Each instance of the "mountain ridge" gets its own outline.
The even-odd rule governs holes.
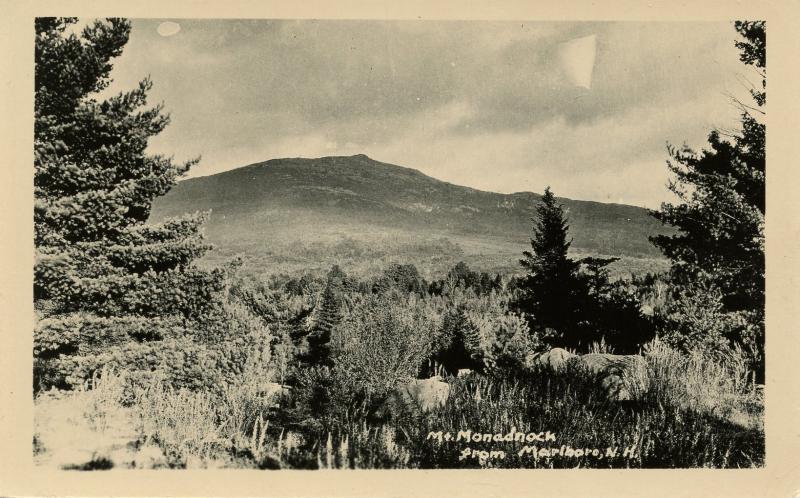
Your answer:
[[[292,251],[280,249],[291,246],[304,248],[312,244],[333,245],[350,238],[356,244],[373,244],[386,238],[412,245],[422,241],[448,239],[470,253],[489,255],[511,269],[530,239],[531,222],[541,195],[526,191],[504,194],[459,185],[434,178],[415,169],[375,160],[363,154],[350,156],[329,156],[318,158],[275,158],[211,175],[182,180],[166,195],[154,203],[151,221],[195,211],[213,211],[206,230],[209,239],[225,254],[240,250],[265,260],[283,251],[290,260]],[[660,254],[647,240],[648,235],[669,232],[643,208],[622,204],[559,198],[568,215],[573,247],[575,252],[641,258],[661,258]],[[393,251],[387,245],[384,257],[390,257]],[[317,263],[313,256],[308,256],[306,263]]]
[[[368,160],[377,164],[411,172],[440,183],[454,186],[479,192],[509,196],[519,196],[526,195],[541,196],[542,194],[531,191],[516,191],[507,193],[491,191],[468,186],[442,180],[424,173],[417,169],[385,162],[374,159],[363,153],[358,154],[335,156],[324,156],[316,158],[308,158],[299,156],[295,157],[275,158],[249,164],[216,173],[205,175],[192,177],[180,180],[179,183],[211,177],[242,169],[266,166],[273,162],[279,162],[288,160],[313,162],[328,159],[353,159]],[[623,203],[588,200],[577,199],[569,197],[556,196],[558,200],[621,206],[632,207],[649,210],[647,207]]]

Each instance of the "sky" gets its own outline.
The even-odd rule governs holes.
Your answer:
[[[739,60],[732,23],[670,23],[426,21],[238,20],[134,19],[130,40],[114,65],[112,91],[131,89],[148,74],[154,82],[150,103],[163,103],[173,122],[162,134],[151,140],[150,152],[173,155],[178,162],[200,155],[202,159],[187,176],[204,176],[274,158],[365,154],[376,160],[411,167],[444,181],[497,192],[542,191],[548,185],[559,197],[655,207],[669,199],[666,143],[702,148],[712,128],[736,129],[739,112],[729,97],[747,95],[743,78],[751,78]]]

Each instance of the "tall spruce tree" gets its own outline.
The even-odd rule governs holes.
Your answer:
[[[580,262],[570,259],[567,254],[571,243],[567,238],[568,232],[568,224],[563,208],[557,201],[551,190],[547,187],[537,208],[537,217],[532,220],[534,224],[531,245],[532,250],[523,252],[525,258],[519,261],[527,273],[521,285],[522,291],[519,307],[529,318],[529,324],[532,330],[554,329],[556,336],[550,338],[550,342],[554,345],[575,347],[582,342],[581,333],[582,311],[585,307],[588,292],[585,279],[579,274]]]
[[[341,269],[338,265],[334,265],[327,274],[326,283],[319,300],[319,309],[315,326],[307,336],[308,350],[304,360],[310,365],[333,366],[333,361],[331,355],[330,342],[333,329],[342,320],[344,301],[344,292],[348,290],[354,290],[355,284]]]
[[[748,349],[754,349],[758,369],[763,370],[763,331],[765,276],[764,239],[765,195],[765,126],[763,122],[766,100],[766,26],[764,21],[747,22],[737,21],[734,27],[743,39],[734,43],[741,51],[740,60],[761,79],[750,91],[755,105],[735,101],[742,111],[741,130],[733,135],[712,131],[707,139],[711,148],[698,153],[686,147],[678,150],[669,148],[672,159],[667,163],[674,177],[668,188],[681,200],[677,204],[665,203],[653,215],[663,223],[679,228],[677,235],[652,237],[652,241],[673,263],[672,271],[676,280],[687,284],[709,282],[721,292],[725,311],[745,315],[751,326],[747,328],[746,336],[730,339],[747,343]]]
[[[172,362],[159,353],[159,346],[147,348],[148,341],[170,339],[179,340],[191,330],[206,330],[200,324],[219,316],[220,300],[213,297],[223,289],[223,270],[204,271],[191,263],[208,249],[199,232],[205,216],[195,214],[146,225],[153,199],[166,193],[196,161],[175,165],[170,158],[146,153],[148,140],[162,131],[169,121],[161,106],[147,107],[146,98],[152,84],[147,78],[131,91],[100,100],[97,94],[109,85],[113,59],[121,54],[132,28],[126,19],[113,19],[91,22],[78,33],[66,32],[76,18],[36,18],[35,23],[35,152],[34,209],[35,243],[34,295],[37,318],[34,340],[37,380],[43,384],[76,385],[107,361],[150,368]],[[202,361],[196,358],[196,368],[203,369]]]

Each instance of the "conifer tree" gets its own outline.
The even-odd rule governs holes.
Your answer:
[[[338,265],[334,265],[329,272],[326,279],[326,285],[320,297],[320,306],[315,327],[308,335],[308,351],[306,357],[306,362],[311,365],[332,366],[330,343],[333,329],[342,319],[343,293],[346,289],[352,289],[353,284]]]
[[[674,177],[668,188],[679,198],[679,203],[665,203],[653,215],[662,222],[680,229],[676,235],[655,237],[651,239],[673,263],[673,280],[686,284],[703,286],[709,283],[720,290],[725,311],[745,315],[751,326],[746,328],[748,337],[730,338],[735,341],[743,342],[759,356],[763,350],[763,333],[765,270],[764,247],[765,185],[765,126],[763,122],[766,100],[766,26],[764,21],[747,22],[737,21],[734,27],[743,39],[734,43],[741,50],[740,59],[761,81],[750,90],[755,105],[746,104],[733,99],[742,111],[741,130],[734,134],[712,131],[707,139],[711,148],[698,153],[686,147],[679,150],[669,149],[672,160],[667,164]]]
[[[205,218],[201,213],[170,219],[158,224],[146,224],[153,199],[166,193],[196,161],[175,165],[170,158],[146,153],[148,140],[162,131],[169,122],[160,105],[147,108],[147,93],[153,84],[147,78],[133,90],[99,100],[98,93],[109,85],[113,59],[121,54],[132,28],[126,19],[113,19],[91,22],[77,34],[67,34],[67,28],[77,20],[73,18],[36,18],[35,23],[35,147],[34,211],[35,241],[34,296],[37,313],[34,347],[39,382],[74,386],[108,360],[151,368],[166,361],[158,348],[147,347],[148,340],[180,340],[193,330],[210,330],[201,324],[220,318],[220,300],[213,297],[223,291],[223,270],[201,270],[192,263],[208,249],[199,230]],[[204,368],[201,359],[194,358],[198,369]]]
[[[554,345],[567,346],[574,346],[581,342],[579,329],[581,325],[581,314],[588,294],[584,281],[579,274],[580,262],[571,259],[567,256],[571,241],[567,241],[568,225],[563,208],[557,201],[551,190],[547,187],[537,208],[537,217],[532,220],[534,224],[531,242],[531,251],[523,251],[525,258],[519,261],[527,273],[521,285],[522,291],[519,307],[528,316],[531,329],[543,331],[547,329],[553,329],[557,335],[551,339]]]

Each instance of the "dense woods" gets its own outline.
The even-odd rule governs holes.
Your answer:
[[[569,252],[574,226],[549,187],[534,205],[529,249],[520,246],[521,264],[517,272],[493,272],[461,262],[427,280],[412,262],[398,260],[367,276],[334,264],[326,273],[302,272],[287,275],[250,268],[237,259],[216,267],[200,260],[210,248],[202,234],[205,212],[148,223],[153,200],[165,194],[196,161],[178,165],[165,157],[147,154],[147,142],[170,123],[161,106],[147,107],[148,79],[129,92],[97,101],[97,92],[108,86],[113,59],[123,52],[131,25],[122,18],[92,22],[75,35],[65,29],[76,20],[41,18],[36,21],[35,192],[35,270],[34,393],[37,397],[81,395],[93,401],[87,413],[98,420],[119,407],[135,419],[141,446],[157,446],[163,457],[159,465],[173,467],[221,465],[258,468],[499,467],[728,467],[764,465],[763,400],[757,385],[764,376],[764,126],[757,117],[766,101],[763,87],[752,92],[756,107],[743,105],[742,132],[730,138],[711,131],[708,151],[670,150],[678,204],[664,204],[654,217],[679,231],[652,239],[672,262],[671,271],[611,278],[607,267],[618,258],[601,254],[577,259]],[[553,430],[563,443],[577,447],[637,446],[635,458],[562,460],[555,458],[459,459],[459,452],[425,437],[432,431],[507,431],[513,427],[520,431]],[[548,370],[542,360],[557,347],[570,354],[639,355],[650,389],[631,392],[624,400],[609,400],[597,381],[576,365]],[[764,23],[736,23],[743,63],[765,73]],[[398,389],[431,379],[450,395],[432,407],[397,408]]]

